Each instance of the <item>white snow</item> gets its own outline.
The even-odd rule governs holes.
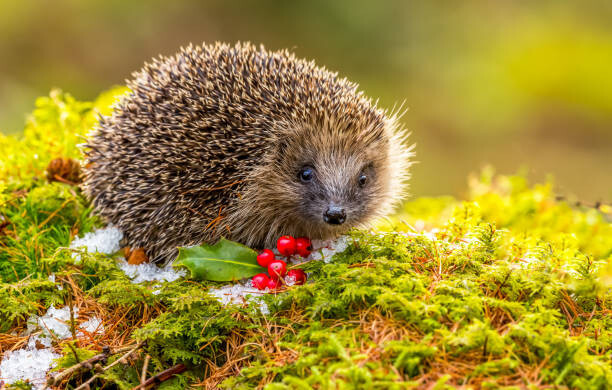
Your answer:
[[[37,341],[46,347],[50,347],[53,340],[54,336],[60,340],[68,338],[71,336],[70,325],[70,310],[68,306],[57,310],[52,304],[46,314],[40,317],[36,316],[31,316],[28,320],[28,324],[36,323],[36,328],[42,329],[42,333],[36,337]],[[73,310],[75,318],[78,316],[78,308],[74,308]],[[34,338],[30,338],[30,342],[32,342]]]
[[[103,334],[105,330],[103,325],[102,320],[95,316],[93,316],[88,320],[80,324],[79,327],[82,330],[90,334]],[[84,336],[84,332],[80,331],[79,330],[78,335],[80,337]]]
[[[0,379],[10,384],[20,380],[29,381],[35,389],[45,389],[46,373],[55,366],[54,359],[61,357],[51,347],[54,337],[61,340],[71,337],[70,325],[70,310],[68,306],[57,310],[52,304],[43,316],[31,316],[27,322],[26,336],[36,331],[41,331],[37,335],[30,337],[25,348],[19,350],[6,352],[0,363]],[[73,312],[76,318],[78,312],[78,308],[73,308]]]
[[[147,281],[164,281],[171,282],[187,275],[187,271],[180,269],[174,269],[170,264],[164,267],[158,267],[157,265],[150,263],[143,263],[136,265],[129,264],[124,260],[118,260],[118,264],[125,274],[131,279],[132,283],[141,283]]]
[[[124,237],[121,231],[112,225],[108,225],[107,227],[98,229],[93,232],[86,233],[83,237],[74,239],[70,246],[72,249],[85,248],[87,252],[92,253],[112,254],[120,250],[120,240]],[[73,253],[73,259],[74,257],[78,262],[81,258],[79,253]]]
[[[123,237],[122,232],[111,224],[105,228],[99,229],[93,232],[86,233],[82,238],[78,238],[72,241],[70,248],[85,248],[88,252],[93,253],[113,254],[117,252],[121,249],[120,242]],[[140,283],[148,281],[164,281],[171,282],[186,275],[186,270],[176,270],[170,265],[163,268],[151,263],[143,263],[136,265],[129,264],[124,260],[119,259],[117,264],[129,278],[132,279],[132,283]],[[80,260],[80,254],[74,253],[73,255],[75,259]]]
[[[0,380],[10,384],[20,380],[28,381],[32,384],[34,389],[45,389],[46,373],[55,366],[54,360],[62,356],[56,353],[51,347],[54,339],[64,340],[71,337],[70,322],[70,310],[68,306],[57,310],[52,304],[43,316],[31,316],[27,322],[27,329],[24,335],[30,335],[36,332],[39,333],[30,337],[26,346],[19,350],[6,352],[0,361]],[[95,316],[79,325],[79,329],[92,333],[104,333],[104,328],[100,319]],[[76,320],[78,313],[78,308],[72,308]],[[82,337],[84,332],[79,331],[77,336]]]
[[[335,240],[313,240],[312,242],[313,250],[309,257],[305,259],[305,261],[314,260],[322,260],[326,263],[331,262],[332,257],[337,253],[343,252],[348,246],[351,242],[350,237],[346,236],[342,236]]]
[[[259,290],[253,287],[250,280],[245,281],[247,282],[239,282],[232,285],[228,285],[218,288],[211,288],[208,292],[224,305],[232,304],[241,305],[250,302],[255,302],[258,306],[261,313],[265,315],[269,314],[269,310],[267,304],[261,300],[261,296],[269,290]]]
[[[46,372],[55,366],[54,359],[61,357],[51,349],[47,348],[40,349],[30,348],[6,352],[0,364],[0,380],[5,382],[11,384],[20,380],[28,381],[32,384],[34,389],[44,389],[46,381]]]

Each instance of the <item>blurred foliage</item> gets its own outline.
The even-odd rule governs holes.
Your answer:
[[[30,111],[30,103],[53,87],[63,88],[88,101],[110,85],[123,84],[132,72],[157,54],[171,54],[187,43],[246,40],[264,44],[271,49],[290,47],[300,56],[310,58],[360,83],[365,92],[387,108],[403,101],[409,110],[403,119],[417,145],[417,164],[414,168],[412,191],[417,195],[458,194],[463,188],[465,175],[490,162],[502,172],[516,172],[523,164],[529,167],[529,177],[542,182],[550,172],[556,176],[558,192],[588,200],[612,203],[612,98],[612,72],[607,71],[612,61],[612,2],[605,0],[496,1],[426,2],[395,0],[282,1],[274,0],[229,2],[218,0],[145,1],[59,0],[50,3],[43,0],[0,1],[0,132],[20,132],[23,113]]]
[[[93,127],[99,115],[110,115],[112,103],[128,89],[124,87],[117,87],[101,94],[93,103],[77,101],[70,95],[57,90],[51,91],[50,95],[36,99],[35,108],[32,114],[28,117],[23,134],[15,135],[0,136],[0,148],[2,155],[0,162],[0,178],[7,183],[16,180],[21,181],[44,177],[44,171],[49,163],[53,158],[62,157],[81,158],[81,153],[76,146],[84,142],[87,134]]]
[[[466,207],[458,208],[462,203],[450,197],[428,198],[424,197],[406,203],[400,211],[395,215],[380,221],[378,229],[386,231],[400,230],[419,231],[437,229],[458,218],[494,223],[498,229],[510,229],[518,235],[523,234],[530,244],[544,242],[564,248],[568,251],[580,251],[601,259],[612,259],[612,247],[607,237],[612,237],[612,208],[606,205],[600,209],[587,206],[572,207],[568,202],[555,200],[552,183],[541,184],[531,187],[524,176],[507,176],[495,175],[492,167],[487,167],[478,175],[472,174],[469,179],[468,196],[472,203],[463,203]],[[461,211],[465,216],[456,215]]]

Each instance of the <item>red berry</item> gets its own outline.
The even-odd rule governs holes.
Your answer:
[[[310,239],[306,237],[301,237],[296,239],[296,250],[298,254],[302,257],[308,257],[310,254],[312,250],[312,244]]]
[[[304,284],[307,279],[307,277],[304,271],[300,269],[292,269],[287,272],[287,277],[293,278],[295,281],[295,285],[300,285]]]
[[[278,239],[277,244],[277,248],[280,253],[284,256],[290,256],[296,253],[296,243],[295,239],[291,236],[283,236]]]
[[[268,265],[268,272],[271,278],[273,279],[277,279],[286,275],[287,271],[285,262],[281,260],[275,260]]]
[[[259,265],[263,267],[267,267],[271,262],[275,260],[275,256],[273,252],[269,249],[264,249],[257,257],[257,261]]]
[[[265,286],[271,290],[274,290],[281,287],[282,285],[281,281],[280,280],[271,278],[270,280],[269,278],[267,285]]]
[[[265,273],[260,273],[252,277],[252,285],[256,288],[260,290],[264,289],[268,286],[269,278]]]

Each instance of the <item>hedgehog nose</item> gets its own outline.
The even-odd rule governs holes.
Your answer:
[[[329,224],[335,225],[339,225],[345,222],[346,218],[346,214],[344,209],[340,207],[336,206],[329,206],[323,216],[324,221]]]

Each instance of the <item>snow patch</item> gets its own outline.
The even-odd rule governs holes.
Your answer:
[[[300,258],[304,261],[293,262],[298,264],[302,262],[313,260],[322,260],[326,263],[331,262],[332,258],[336,253],[340,253],[347,249],[347,247],[353,242],[349,236],[342,236],[337,239],[333,240],[312,240],[313,252],[306,258]]]
[[[9,384],[19,381],[28,381],[32,384],[34,389],[42,389],[46,387],[46,373],[55,366],[54,359],[61,357],[51,347],[54,338],[62,340],[71,337],[70,322],[70,310],[68,306],[57,310],[52,304],[43,316],[32,316],[28,319],[26,334],[28,335],[40,329],[40,334],[30,337],[25,348],[19,350],[6,352],[0,363],[0,378]],[[73,308],[74,316],[78,314],[78,308]]]
[[[261,313],[265,315],[269,314],[269,310],[267,304],[260,297],[269,290],[259,290],[252,286],[251,281],[249,280],[245,282],[240,282],[233,285],[228,285],[218,288],[212,288],[207,292],[221,302],[224,306],[230,304],[242,305],[249,302],[253,302],[256,303]]]
[[[46,347],[50,347],[54,337],[62,340],[71,337],[70,322],[70,310],[68,306],[57,310],[52,304],[47,311],[46,314],[40,317],[36,316],[31,316],[28,320],[28,324],[36,324],[35,328],[39,328],[42,329],[42,333],[34,338],[30,338],[30,342],[37,341]],[[73,308],[74,315],[76,319],[78,312],[78,308]]]
[[[42,389],[46,388],[46,375],[48,371],[55,366],[54,360],[61,356],[49,348],[37,349],[33,349],[27,348],[19,350],[6,352],[0,364],[0,378],[8,384],[14,383],[18,381],[28,381],[32,384],[34,389]]]
[[[105,330],[103,325],[102,320],[95,316],[93,316],[88,320],[80,324],[79,327],[82,331],[78,331],[78,337],[84,336],[84,331],[90,334],[103,334]]]
[[[159,267],[152,263],[143,263],[135,265],[130,264],[123,260],[118,260],[118,264],[125,274],[131,279],[132,283],[140,283],[148,281],[164,281],[171,282],[187,275],[187,271],[180,269],[174,269],[170,264],[164,267]]]
[[[69,247],[74,249],[81,248],[85,248],[87,252],[92,253],[112,254],[120,250],[120,241],[123,237],[122,232],[111,224],[104,228],[98,229],[93,232],[86,233],[83,237],[74,239]],[[73,258],[78,261],[80,261],[81,257],[79,253],[73,253]]]
[[[86,233],[82,238],[77,238],[71,243],[70,247],[74,249],[83,248],[90,253],[114,254],[121,249],[120,241],[123,237],[122,232],[111,224],[104,228],[98,229],[93,232]],[[124,260],[119,259],[117,264],[129,278],[132,279],[132,283],[140,283],[148,281],[164,281],[171,282],[186,275],[186,271],[173,269],[171,265],[164,267],[160,267],[151,263],[144,263],[136,265],[129,264]],[[82,256],[78,253],[74,253],[73,256],[78,262]]]

